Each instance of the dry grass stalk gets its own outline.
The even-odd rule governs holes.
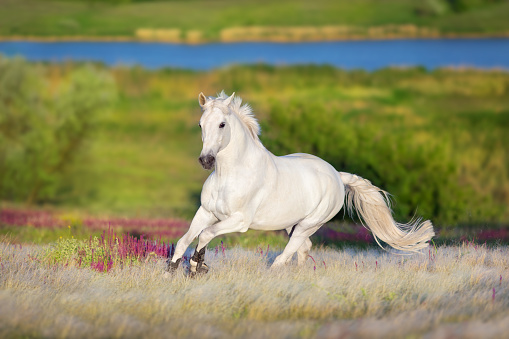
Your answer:
[[[213,268],[208,275],[195,279],[188,278],[181,267],[174,275],[163,275],[164,259],[103,273],[67,266],[51,266],[37,261],[43,248],[1,243],[0,248],[0,337],[31,336],[60,337],[112,337],[132,338],[161,336],[190,337],[308,337],[331,338],[343,333],[348,337],[368,338],[422,336],[479,335],[485,338],[502,337],[509,329],[509,270],[509,247],[489,248],[473,245],[431,248],[424,255],[402,256],[386,253],[377,249],[363,250],[347,249],[343,250],[319,249],[312,252],[316,265],[311,260],[302,267],[291,265],[274,272],[267,267],[278,253],[265,253],[237,248],[216,254],[212,251],[207,252],[206,260]]]
[[[436,37],[440,35],[439,31],[433,28],[420,27],[410,24],[405,25],[390,25],[369,27],[369,28],[357,26],[305,26],[293,27],[289,26],[285,27],[261,26],[237,27],[226,28],[221,31],[220,36],[221,41],[225,42],[242,41],[278,41],[285,42],[335,40],[376,39],[414,38],[417,37]]]
[[[135,35],[138,39],[142,40],[151,41],[176,42],[181,42],[181,29],[158,29],[140,28],[135,31]]]
[[[198,30],[188,30],[186,34],[186,42],[188,43],[195,44],[199,43],[204,42],[203,33],[202,31]]]

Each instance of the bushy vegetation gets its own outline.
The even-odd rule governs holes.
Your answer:
[[[508,118],[507,106],[491,112],[486,108],[508,95],[507,75],[490,84],[473,83],[481,73],[473,71],[442,71],[428,72],[422,69],[381,71],[370,74],[359,72],[346,72],[324,68],[315,68],[301,78],[315,81],[313,92],[292,96],[284,100],[274,100],[269,104],[265,140],[268,147],[278,154],[298,151],[320,155],[339,170],[358,174],[394,194],[397,204],[395,210],[398,217],[406,219],[417,213],[433,220],[443,226],[461,223],[494,222],[506,220],[507,194],[500,191],[507,189],[507,137],[506,122]],[[481,96],[494,102],[481,104],[477,99]],[[489,168],[479,166],[478,161],[485,161]],[[490,182],[492,176],[499,177],[498,183]],[[479,119],[479,123],[471,124],[471,119]],[[477,181],[483,182],[481,190]],[[457,86],[464,81],[465,87]]]
[[[501,2],[504,0],[447,0],[445,1],[444,1],[452,11],[457,12],[462,12],[488,5],[499,2]],[[430,1],[428,2],[432,2],[434,1]],[[433,2],[437,2],[439,1],[435,1]]]
[[[314,101],[310,98],[294,97],[286,102],[272,102],[268,120],[264,122],[269,135],[265,137],[267,147],[278,154],[298,151],[319,155],[341,171],[358,174],[394,194],[397,204],[395,210],[400,218],[410,218],[418,207],[419,214],[443,224],[455,224],[459,222],[471,222],[494,221],[505,212],[504,203],[498,205],[493,196],[485,191],[476,191],[474,186],[462,184],[462,171],[474,170],[468,156],[476,145],[458,145],[455,141],[454,130],[446,131],[448,123],[446,117],[431,117],[425,126],[417,126],[412,122],[404,122],[398,111],[406,111],[405,104],[412,100],[419,100],[420,94],[403,88],[395,88],[386,92],[365,107],[341,107],[338,101],[336,105],[323,101]],[[497,175],[507,181],[507,175],[501,163]],[[418,118],[408,109],[407,121]],[[474,173],[470,171],[468,181],[473,180]],[[371,90],[369,85],[360,92]],[[497,147],[496,140],[491,147]],[[383,101],[381,106],[375,101]]]
[[[256,66],[240,66],[206,72],[175,70],[148,71],[141,68],[93,68],[103,78],[113,78],[119,94],[112,112],[95,123],[94,137],[90,139],[87,159],[68,172],[61,182],[55,177],[48,195],[39,194],[39,201],[67,208],[78,207],[90,213],[110,213],[130,216],[191,217],[195,212],[202,184],[208,174],[196,162],[202,145],[198,125],[200,110],[195,97],[202,91],[210,96],[224,89],[229,93],[234,91],[252,106],[262,125],[262,140],[268,149],[279,155],[297,152],[309,152],[324,158],[339,170],[358,174],[394,195],[396,217],[403,221],[418,213],[441,227],[463,224],[482,225],[508,222],[509,186],[509,134],[507,130],[509,115],[509,74],[502,71],[489,71],[444,69],[431,71],[419,68],[401,69],[386,69],[370,73],[362,71],[346,71],[326,66],[306,66],[276,67],[260,65]],[[76,72],[89,72],[92,68],[80,65],[37,65],[29,65],[40,70],[40,79],[60,84]],[[3,198],[9,200],[26,199],[30,182],[18,181],[18,189]],[[52,138],[53,154],[57,154],[64,144]],[[96,87],[87,89],[95,94],[101,93]]]
[[[45,74],[41,66],[31,64],[19,58],[9,59],[0,56],[0,199],[33,203],[43,201],[51,201],[62,187],[62,181],[68,168],[74,164],[83,148],[85,143],[94,130],[102,112],[113,101],[114,91],[114,84],[108,72],[98,70],[88,66],[75,67],[64,74]]]

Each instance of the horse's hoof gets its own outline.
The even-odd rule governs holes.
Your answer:
[[[205,263],[201,263],[198,265],[193,269],[193,268],[191,265],[189,272],[189,277],[191,278],[195,278],[195,277],[207,274],[209,270],[209,268]]]
[[[201,274],[205,274],[208,273],[209,269],[209,267],[204,263],[203,263],[197,267],[196,272],[197,273]]]
[[[168,260],[167,265],[166,271],[170,273],[172,273],[176,271],[180,263],[181,259],[180,257],[174,264],[171,260]]]
[[[203,263],[205,258],[205,247],[204,247],[199,251],[198,252],[195,248],[195,251],[191,259],[195,262],[198,263]]]

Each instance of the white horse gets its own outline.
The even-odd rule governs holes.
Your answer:
[[[242,105],[242,100],[233,94],[229,97],[223,92],[216,98],[199,94],[199,103],[203,112],[200,122],[203,146],[199,161],[206,170],[216,167],[204,184],[201,195],[201,205],[193,219],[188,232],[178,241],[173,256],[168,262],[168,270],[173,272],[178,266],[181,258],[191,242],[199,235],[199,241],[190,263],[190,272],[207,272],[208,268],[204,263],[205,247],[215,236],[233,232],[245,232],[249,229],[262,230],[285,230],[291,235],[285,250],[273,261],[272,268],[283,265],[292,259],[294,253],[298,252],[298,264],[302,265],[307,258],[311,245],[310,236],[339,212],[345,201],[351,216],[354,208],[365,226],[369,228],[380,246],[379,239],[398,250],[416,252],[426,247],[427,243],[435,234],[431,222],[416,220],[406,224],[397,223],[393,220],[388,194],[357,175],[336,171],[330,164],[315,156],[307,154],[294,154],[277,157],[264,147],[258,137],[261,129],[248,104]]]

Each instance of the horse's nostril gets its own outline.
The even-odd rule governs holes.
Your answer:
[[[202,156],[199,159],[199,161],[203,168],[208,169],[210,169],[214,166],[215,162],[215,158],[214,156],[209,154],[210,155]]]

